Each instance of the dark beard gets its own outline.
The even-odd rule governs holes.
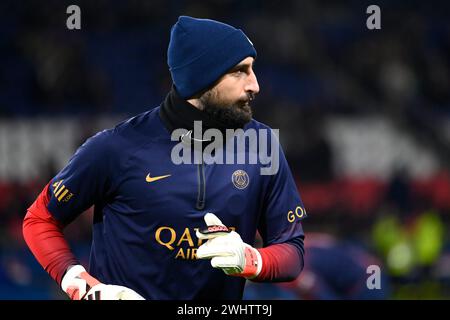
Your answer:
[[[252,112],[251,107],[248,100],[244,101],[238,101],[235,103],[230,105],[229,103],[219,103],[214,101],[210,101],[213,99],[204,99],[207,101],[203,101],[203,111],[215,120],[221,123],[227,128],[232,129],[243,128],[247,123],[251,121],[252,117]]]

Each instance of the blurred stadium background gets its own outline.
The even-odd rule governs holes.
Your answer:
[[[171,25],[183,14],[220,20],[242,28],[254,43],[259,54],[255,68],[262,91],[254,103],[255,118],[280,130],[281,139],[310,217],[303,223],[307,235],[307,267],[299,280],[288,284],[248,284],[245,297],[251,299],[324,299],[328,298],[433,299],[450,299],[450,243],[448,238],[450,210],[450,3],[443,1],[347,1],[343,4],[325,0],[293,1],[220,0],[195,2],[186,0],[118,1],[4,1],[0,2],[0,206],[0,299],[65,299],[56,285],[37,263],[23,241],[21,223],[27,209],[49,179],[61,169],[78,146],[90,135],[123,119],[157,106],[170,88],[171,82],[166,62],[166,53]],[[92,217],[88,212],[66,229],[67,237],[79,258],[87,265]],[[365,291],[368,264],[379,264],[383,277],[381,290]],[[69,31],[66,27],[66,7],[75,3],[81,7],[81,30]],[[381,7],[381,30],[368,30],[366,9],[372,3]]]

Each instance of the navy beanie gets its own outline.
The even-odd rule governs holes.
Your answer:
[[[256,58],[256,51],[251,42],[242,31],[231,26],[214,20],[193,18],[188,16],[180,16],[176,24],[172,27],[170,41],[168,48],[168,62],[173,82],[180,96],[185,99],[190,98],[196,94],[208,88],[225,73],[234,66],[247,57],[252,57]]]

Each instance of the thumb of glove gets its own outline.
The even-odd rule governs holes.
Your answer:
[[[207,226],[219,225],[224,226],[224,225],[221,221],[215,214],[211,213],[206,213],[204,217],[204,220]]]

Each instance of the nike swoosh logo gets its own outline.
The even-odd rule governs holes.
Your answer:
[[[155,177],[151,177],[149,173],[146,177],[146,182],[150,183],[158,180],[166,178],[171,176],[170,174],[168,175],[159,176]]]

